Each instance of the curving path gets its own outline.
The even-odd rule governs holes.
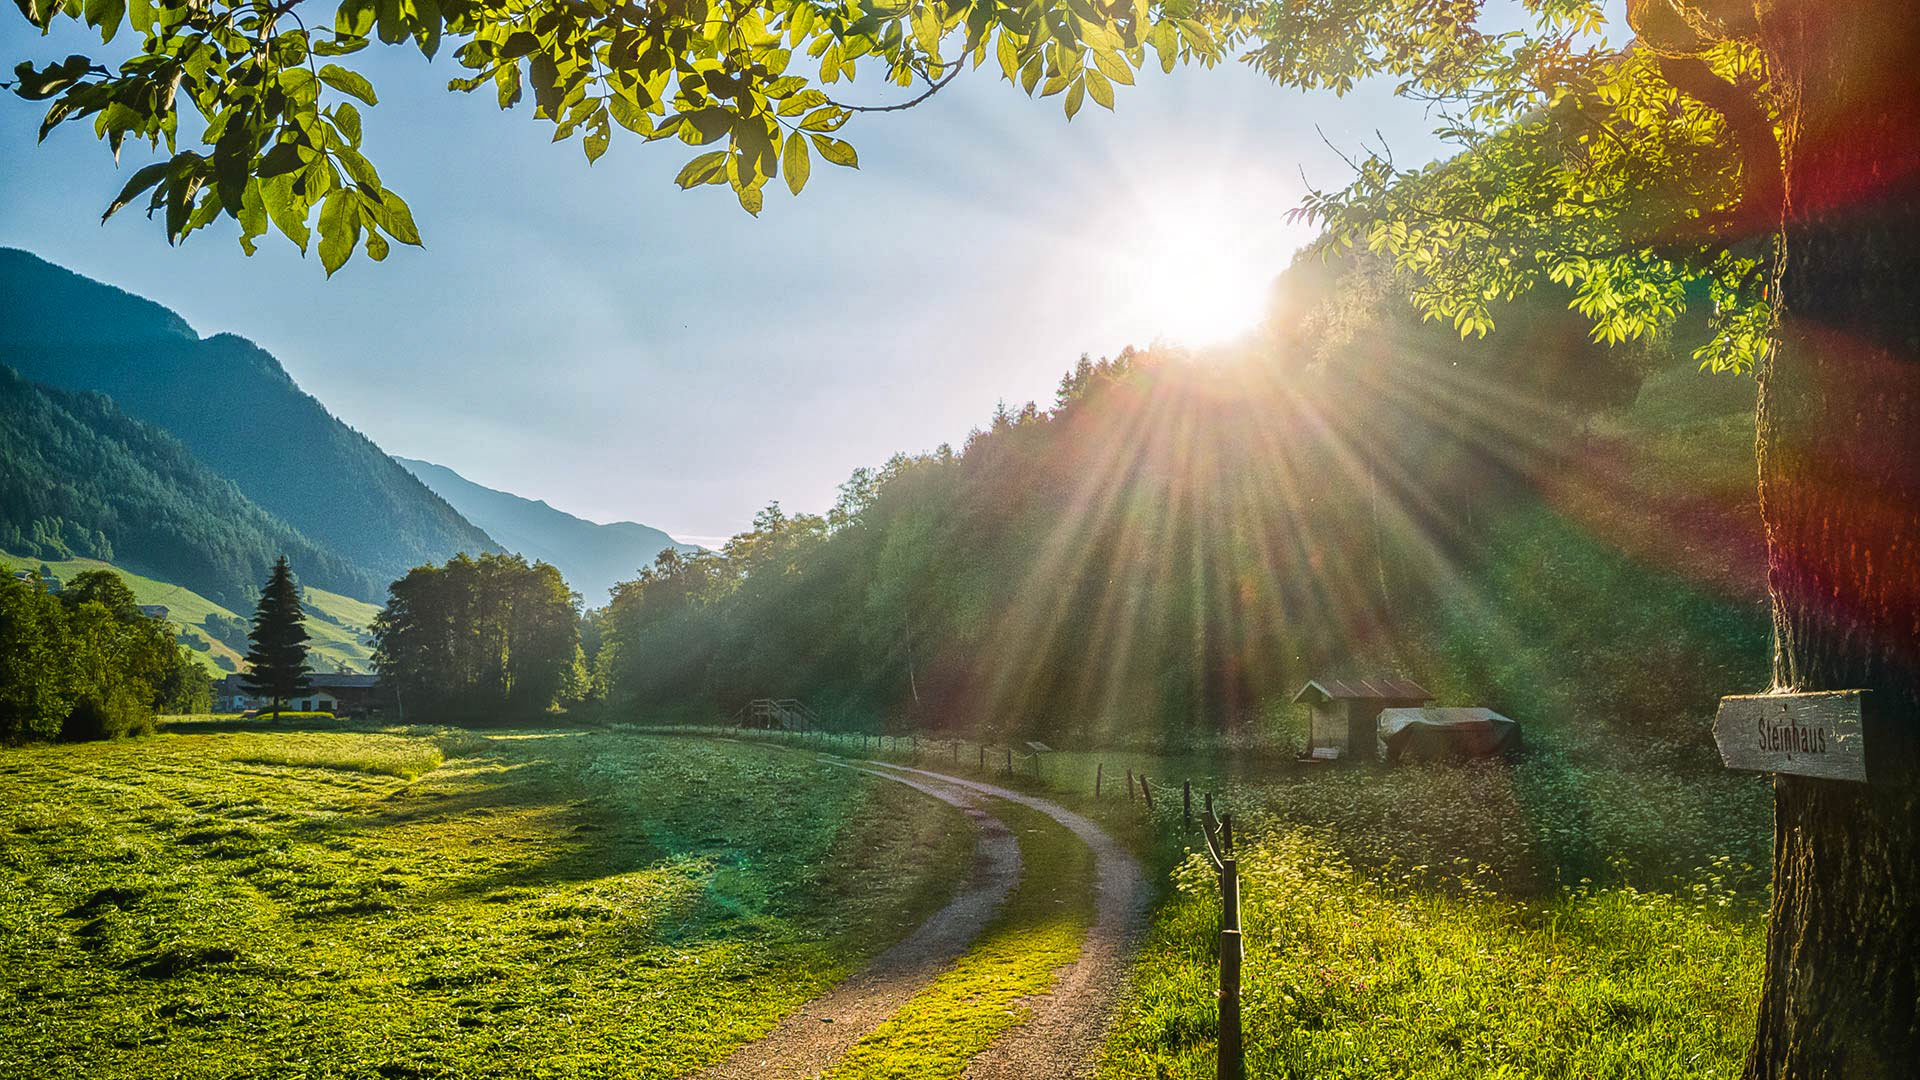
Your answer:
[[[1138,861],[1090,820],[1047,800],[990,784],[902,766],[890,766],[890,770],[928,777],[968,790],[1013,802],[1044,813],[1080,838],[1095,854],[1096,895],[1094,916],[1078,958],[1059,972],[1050,991],[1028,1002],[1030,1017],[975,1058],[963,1074],[963,1080],[1080,1080],[1091,1077],[1126,976],[1126,958],[1146,927],[1149,896],[1146,878]]]
[[[1059,971],[1050,990],[1025,1002],[1029,1017],[973,1059],[962,1080],[1085,1080],[1091,1076],[1125,976],[1125,958],[1144,929],[1149,896],[1145,876],[1138,862],[1092,821],[1048,800],[983,782],[885,762],[835,763],[907,785],[961,809],[972,818],[978,833],[973,866],[957,897],[907,938],[880,956],[864,971],[789,1015],[768,1036],[740,1048],[725,1062],[698,1075],[704,1080],[803,1080],[825,1071],[959,957],[992,919],[1021,874],[1019,844],[1004,824],[981,807],[983,797],[1003,799],[1043,813],[1076,835],[1095,854],[1095,914],[1078,957]]]
[[[868,768],[858,770],[900,782],[962,810],[972,819],[977,834],[973,863],[955,898],[904,939],[876,958],[866,969],[788,1015],[767,1035],[738,1049],[727,1060],[697,1075],[704,1080],[797,1080],[815,1076],[837,1062],[854,1043],[874,1030],[965,951],[999,909],[1019,877],[1022,865],[1017,840],[1003,822],[982,809],[977,798],[969,793]]]

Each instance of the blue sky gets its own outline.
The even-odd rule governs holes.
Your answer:
[[[1030,101],[984,66],[913,112],[857,119],[844,133],[861,151],[858,173],[817,164],[803,197],[770,191],[763,215],[752,219],[720,187],[683,193],[670,182],[690,151],[678,144],[621,139],[590,169],[576,142],[554,145],[527,109],[500,113],[489,96],[446,92],[456,65],[379,47],[353,57],[379,88],[381,106],[367,111],[367,150],[388,184],[409,199],[428,245],[375,264],[359,256],[332,279],[281,239],[244,258],[225,220],[171,250],[155,224],[130,210],[102,228],[97,215],[142,157],[130,146],[118,171],[86,125],[33,145],[40,109],[9,94],[0,99],[0,240],[167,304],[205,334],[231,330],[273,351],[301,385],[391,452],[438,461],[472,478],[596,520],[633,519],[709,544],[742,527],[768,501],[817,512],[852,468],[964,438],[1000,402],[1042,401],[1080,353],[1109,354],[1130,343],[1220,336],[1255,318],[1262,291],[1309,235],[1285,219],[1309,181],[1337,186],[1347,170],[1321,136],[1348,151],[1381,132],[1404,162],[1433,153],[1424,115],[1375,86],[1344,99],[1282,91],[1240,66],[1146,74],[1110,114],[1090,104],[1069,124],[1055,99]],[[71,30],[42,41],[14,16],[0,21],[0,58],[45,60],[101,47]],[[887,88],[861,83],[866,99],[883,99]]]

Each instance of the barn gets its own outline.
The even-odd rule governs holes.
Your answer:
[[[1386,677],[1339,679],[1324,677],[1308,681],[1292,702],[1309,706],[1311,714],[1307,755],[1314,760],[1377,761],[1379,756],[1378,719],[1384,709],[1419,707],[1433,700],[1431,693],[1409,679]]]

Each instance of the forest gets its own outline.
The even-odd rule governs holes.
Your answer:
[[[729,715],[753,697],[801,697],[846,727],[1176,747],[1215,736],[1284,732],[1293,691],[1319,673],[1407,673],[1461,703],[1490,703],[1558,729],[1575,700],[1599,715],[1581,738],[1671,736],[1704,747],[1699,718],[1726,687],[1751,684],[1766,626],[1758,581],[1732,563],[1753,530],[1738,416],[1752,402],[1750,378],[1696,372],[1685,333],[1630,345],[1594,344],[1580,320],[1548,297],[1508,307],[1490,338],[1471,341],[1408,315],[1393,275],[1362,259],[1327,267],[1305,259],[1279,282],[1266,331],[1236,348],[1195,351],[1161,347],[1078,361],[1049,407],[1002,408],[964,443],[855,471],[826,515],[788,514],[775,502],[716,553],[665,553],[588,620],[604,638],[595,672],[621,715]],[[1591,530],[1633,533],[1632,513],[1665,513],[1644,501],[1665,468],[1698,475],[1697,528],[1728,528],[1724,549],[1666,553],[1674,581],[1636,582]],[[1671,676],[1655,689],[1634,674],[1650,650],[1672,662]],[[1570,605],[1594,606],[1610,583],[1610,612],[1583,618]]]

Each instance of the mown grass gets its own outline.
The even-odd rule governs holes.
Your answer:
[[[1092,916],[1094,860],[1086,845],[1045,814],[1002,800],[992,800],[992,811],[1018,836],[1023,860],[1021,877],[1004,908],[962,959],[914,997],[896,1015],[854,1046],[840,1064],[825,1074],[824,1080],[945,1080],[960,1075],[970,1059],[1026,1017],[1022,1000],[1047,991],[1060,968],[1076,959]]]
[[[398,737],[373,741],[359,735],[288,733],[277,735],[237,736],[227,759],[242,764],[331,769],[413,780],[439,767],[445,759],[442,748],[435,740]]]
[[[720,1058],[903,934],[948,896],[971,842],[958,813],[901,786],[768,748],[602,732],[455,733],[410,728],[388,732],[166,734],[130,743],[28,748],[0,756],[0,1077],[675,1077]]]

